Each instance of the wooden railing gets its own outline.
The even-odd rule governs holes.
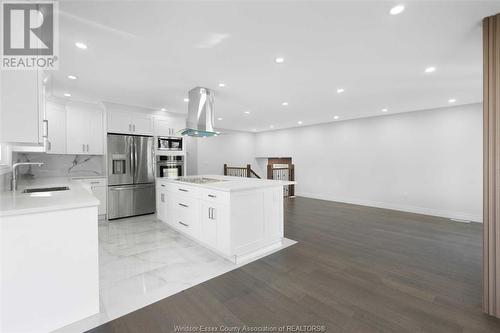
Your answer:
[[[269,164],[267,168],[267,179],[279,180],[290,181],[295,181],[295,171],[294,164],[290,164],[286,167],[274,167],[273,165]],[[294,185],[289,185],[284,187],[284,196],[289,197],[294,196]]]
[[[249,178],[253,177],[261,179],[261,177],[252,169],[250,164],[247,164],[246,167],[231,167],[226,164],[224,164],[224,175],[228,176],[245,177]]]

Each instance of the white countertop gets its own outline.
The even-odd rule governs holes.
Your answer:
[[[217,175],[196,175],[187,177],[199,177],[216,179],[224,181],[219,182],[200,184],[180,181],[174,178],[157,178],[157,182],[168,182],[182,184],[188,186],[193,186],[224,191],[240,191],[271,187],[291,185],[297,184],[295,181],[286,181],[272,180],[253,178],[238,177]]]
[[[66,209],[94,206],[100,205],[98,200],[81,182],[72,181],[71,177],[41,177],[28,180],[20,180],[18,184],[18,190],[14,192],[10,191],[0,193],[0,217],[43,212]],[[67,186],[71,189],[64,191],[59,191],[39,193],[22,193],[23,190],[27,188],[54,187],[56,186]],[[99,178],[98,176],[88,178]]]

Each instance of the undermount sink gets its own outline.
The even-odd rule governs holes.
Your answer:
[[[69,190],[69,187],[67,186],[59,186],[61,187],[56,187],[38,188],[32,188],[23,190],[22,193],[32,193],[45,192],[60,191],[64,191]]]

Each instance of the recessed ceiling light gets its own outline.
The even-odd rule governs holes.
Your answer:
[[[248,111],[244,111],[245,114],[250,114],[252,112]]]
[[[425,68],[425,73],[432,73],[436,71],[436,67],[432,66]]]
[[[273,129],[274,127],[274,125],[270,125],[270,128]]]
[[[455,103],[456,101],[456,99],[454,98],[452,98],[447,101],[450,103]]]
[[[64,96],[67,97],[71,97],[71,94],[69,93],[64,93]]]
[[[189,102],[189,98],[184,98],[184,102]]]
[[[288,106],[289,103],[288,102],[284,102],[283,101],[282,106]]]
[[[162,108],[159,110],[163,111],[167,111],[167,109],[166,108]]]
[[[296,123],[300,125],[304,123],[302,121],[298,121],[298,122]]]
[[[80,49],[87,49],[87,45],[85,43],[81,42],[75,42],[75,46]]]
[[[280,64],[284,62],[284,58],[282,57],[276,57],[275,60],[276,63]]]
[[[382,112],[386,112],[389,110],[386,108],[381,109]]]
[[[225,83],[219,83],[219,87],[225,87]]]
[[[390,9],[390,14],[393,15],[397,15],[403,12],[405,8],[405,6],[400,4],[395,6]]]
[[[222,121],[223,119],[224,118],[221,117],[217,118],[217,120]]]
[[[71,80],[75,80],[78,78],[74,75],[68,75],[67,78]]]
[[[254,130],[254,132],[258,130],[256,129],[252,129],[253,132]]]
[[[336,120],[339,119],[339,116],[335,115],[337,116],[334,116],[335,121]]]
[[[344,92],[346,90],[342,88],[338,88],[337,90],[337,94],[338,92],[339,94]]]

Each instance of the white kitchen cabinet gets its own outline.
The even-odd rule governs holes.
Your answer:
[[[132,124],[133,134],[149,135],[153,135],[153,118],[151,115],[145,114],[136,113],[132,113]]]
[[[57,103],[51,102],[47,102],[46,107],[46,117],[48,121],[47,153],[52,154],[66,154],[66,111],[65,106]]]
[[[193,185],[166,179],[159,179],[156,185],[166,189],[166,213],[159,214],[159,219],[167,223],[172,227],[217,253],[236,263],[243,262],[276,248],[280,246],[283,238],[283,182],[279,182],[276,186],[264,186],[260,187],[245,179],[241,180],[241,189],[234,191],[216,190],[204,185]],[[267,181],[263,181],[264,185],[268,185]],[[229,176],[228,181],[234,179]]]
[[[67,152],[71,154],[104,155],[103,115],[103,111],[98,106],[84,103],[71,103],[66,106],[67,111],[66,116],[67,146]]]
[[[94,196],[98,199],[100,203],[98,207],[98,215],[105,215],[107,212],[107,202],[106,198],[107,192],[107,187],[105,186],[95,185],[91,185],[91,189]]]
[[[181,136],[180,131],[186,128],[186,121],[184,118],[176,117],[154,117],[154,134],[157,136],[174,136],[179,137]]]
[[[157,200],[156,210],[157,218],[163,221],[165,221],[167,217],[167,194],[166,185],[162,184],[157,184],[156,191],[156,202]]]
[[[72,181],[81,183],[86,185],[84,186],[89,189],[95,197],[99,200],[98,213],[99,216],[106,215],[107,213],[107,182],[105,178],[91,178],[73,177]]]
[[[107,110],[108,118],[107,131],[110,133],[128,134],[147,135],[153,135],[153,119],[152,115],[140,113],[133,112],[112,110]]]
[[[0,103],[1,115],[0,124],[1,142],[18,143],[18,144],[39,146],[43,147],[45,131],[44,127],[45,113],[44,88],[42,78],[42,73],[37,71],[28,70],[24,71],[2,71],[0,77]]]
[[[107,111],[107,131],[113,133],[129,133],[132,131],[131,124],[131,115],[129,112]]]
[[[200,206],[200,219],[201,225],[200,240],[208,246],[212,246],[223,253],[228,253],[229,249],[230,231],[228,223],[229,215],[229,207],[230,206],[214,202],[204,201],[202,199]]]

